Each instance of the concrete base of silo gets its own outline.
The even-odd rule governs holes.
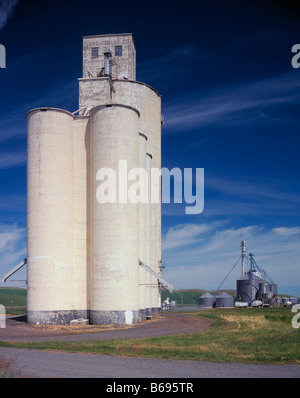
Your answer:
[[[140,309],[139,312],[139,320],[142,321],[146,320],[146,309]]]
[[[155,308],[157,307],[153,308],[152,309],[152,314],[153,316],[160,315],[161,308],[159,307]]]
[[[140,314],[139,310],[124,310],[122,311],[90,311],[90,324],[97,325],[113,324],[120,325],[133,325],[138,323],[139,321]]]
[[[84,310],[60,310],[56,311],[27,311],[27,322],[30,324],[56,325],[65,325],[69,324],[72,320],[81,318],[86,319],[88,318],[88,311]]]

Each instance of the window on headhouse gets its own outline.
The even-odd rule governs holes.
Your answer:
[[[115,46],[115,56],[122,56],[122,46]]]
[[[93,49],[92,47],[92,52],[91,54],[92,58],[98,58],[99,54],[98,49],[98,47],[94,47]]]

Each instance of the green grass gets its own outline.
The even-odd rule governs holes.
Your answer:
[[[291,324],[293,314],[289,308],[264,308],[262,309],[216,309],[206,310],[195,315],[207,318],[211,321],[211,329],[197,333],[156,338],[128,340],[94,341],[70,342],[64,341],[31,343],[33,342],[21,343],[0,342],[0,345],[51,350],[65,350],[73,352],[155,358],[192,360],[199,361],[275,364],[300,364],[300,329],[294,329]]]
[[[6,312],[8,314],[14,315],[23,314],[26,312],[26,306],[27,290],[25,289],[8,287],[10,288],[2,287],[0,289],[0,304],[5,306]]]

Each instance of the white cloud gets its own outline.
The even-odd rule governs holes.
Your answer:
[[[27,156],[26,157],[26,152],[16,153],[1,153],[0,151],[0,170],[2,169],[6,169],[17,166],[25,164]]]
[[[289,228],[283,227],[277,227],[279,228],[274,228],[273,231],[278,234],[284,237],[289,237],[295,235],[299,235],[300,233],[300,227]]]
[[[4,27],[7,23],[9,19],[12,15],[14,11],[14,9],[18,2],[18,0],[1,0],[0,3],[0,29]]]
[[[190,245],[195,242],[199,241],[202,234],[203,234],[212,228],[210,225],[206,224],[199,225],[191,224],[187,224],[183,225],[178,225],[169,229],[166,235],[162,241],[163,250],[169,250],[173,248],[177,248],[183,246]]]

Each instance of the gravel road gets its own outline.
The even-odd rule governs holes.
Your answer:
[[[134,379],[143,378],[149,378],[153,380],[161,379],[212,378],[299,378],[300,374],[300,367],[296,365],[256,365],[234,364],[187,361],[177,360],[166,360],[143,358],[132,358],[98,355],[91,355],[61,352],[56,352],[0,347],[0,356],[12,361],[13,370],[18,372],[18,377],[42,378],[112,378],[116,379],[121,378],[130,378]]]

